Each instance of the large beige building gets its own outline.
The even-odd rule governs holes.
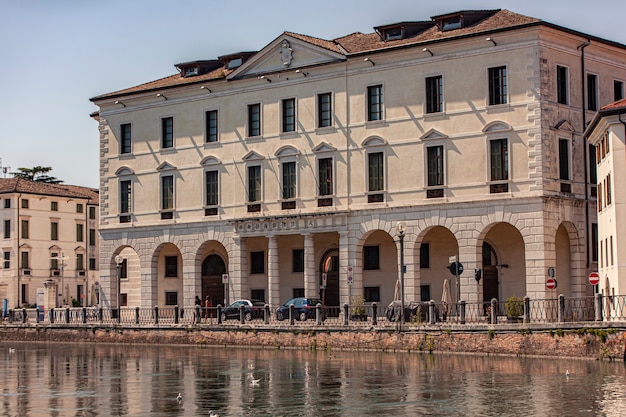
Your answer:
[[[598,191],[597,203],[598,213],[598,232],[599,242],[598,251],[599,292],[607,296],[622,295],[626,294],[626,234],[626,228],[622,223],[626,218],[626,195],[620,186],[626,177],[626,117],[626,99],[605,106],[596,115],[588,127],[587,134],[596,151]]]
[[[91,188],[61,184],[52,184],[15,178],[0,179],[0,208],[1,246],[3,266],[0,270],[0,300],[8,299],[8,309],[38,304],[46,309],[65,305],[85,306],[97,304],[98,268],[98,220],[99,190]]]
[[[260,298],[274,307],[295,295],[320,296],[328,306],[340,305],[359,295],[384,306],[394,299],[397,279],[403,276],[406,300],[441,300],[444,279],[452,280],[452,298],[470,302],[527,295],[533,298],[591,295],[586,275],[595,268],[596,192],[595,161],[583,137],[584,126],[600,106],[623,97],[626,78],[626,46],[505,10],[464,11],[376,27],[372,33],[354,33],[331,41],[285,31],[258,52],[239,52],[213,59],[177,64],[175,75],[90,99],[100,108],[92,115],[99,122],[101,166],[101,279],[107,305],[117,306],[116,255],[120,261],[122,306],[192,305],[196,295],[222,303],[241,297]],[[457,258],[464,267],[457,280],[447,267]],[[546,289],[547,274],[556,275],[557,290]],[[406,223],[402,246],[396,225]]]

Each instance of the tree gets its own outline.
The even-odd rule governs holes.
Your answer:
[[[13,172],[11,173],[15,178],[19,178],[31,181],[58,184],[63,182],[63,181],[47,174],[52,171],[52,167],[47,167],[37,166],[32,168],[23,168],[25,167],[18,168],[18,172]]]

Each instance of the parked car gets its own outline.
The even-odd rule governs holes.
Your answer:
[[[292,303],[294,306],[294,314],[296,319],[300,321],[305,321],[309,318],[316,319],[316,308],[317,304],[322,304],[322,300],[315,298],[297,297],[289,300],[279,307],[276,314],[277,320],[281,321],[289,318],[289,307]],[[324,309],[322,309],[322,319],[324,319]]]
[[[259,319],[264,317],[264,311],[265,303],[260,300],[254,300],[243,299],[235,301],[226,307],[222,308],[221,315],[222,322],[229,319],[235,319],[240,320],[240,307],[243,306],[244,321],[249,321],[253,319],[259,318]]]

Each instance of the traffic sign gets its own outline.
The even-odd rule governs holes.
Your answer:
[[[551,290],[553,290],[557,288],[557,283],[556,279],[552,278],[548,278],[546,282],[546,287]]]
[[[599,274],[596,272],[591,272],[589,275],[589,283],[592,285],[597,285],[599,282]]]
[[[449,268],[452,274],[453,275],[458,276],[456,275],[461,275],[464,269],[463,265],[459,262],[454,262],[450,264]]]

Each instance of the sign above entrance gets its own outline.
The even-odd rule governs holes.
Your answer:
[[[343,230],[347,224],[347,215],[333,214],[333,216],[310,216],[278,217],[271,220],[255,220],[235,221],[231,223],[235,228],[236,232],[243,235],[260,234],[266,234],[269,232],[276,232],[280,234],[292,231],[304,230],[329,231],[334,231]]]

